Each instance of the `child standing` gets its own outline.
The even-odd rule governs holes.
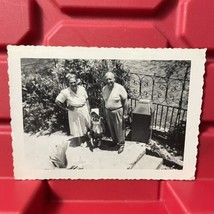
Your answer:
[[[100,117],[99,113],[99,109],[96,108],[91,110],[91,144],[95,147],[100,147],[101,145],[101,141],[103,136],[104,130],[103,118],[101,117]]]

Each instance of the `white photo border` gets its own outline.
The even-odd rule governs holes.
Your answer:
[[[62,47],[28,46],[16,46],[8,45],[8,55],[10,96],[11,116],[12,138],[14,169],[14,178],[23,180],[28,179],[158,179],[181,180],[195,180],[196,162],[200,119],[202,103],[203,87],[205,67],[206,56],[205,58],[206,49],[171,49],[127,48],[108,48],[86,47]],[[128,170],[76,170],[59,169],[55,170],[40,170],[30,169],[26,167],[24,156],[24,137],[22,103],[21,63],[21,58],[43,58],[92,59],[104,59],[137,60],[191,60],[191,65],[189,93],[186,130],[184,156],[184,164],[182,170],[134,170],[136,169]]]

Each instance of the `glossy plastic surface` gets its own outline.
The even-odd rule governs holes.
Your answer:
[[[214,18],[214,2],[210,0],[138,0],[134,1],[128,0],[108,0],[104,1],[96,0],[87,1],[83,0],[18,0],[20,1],[11,0],[7,1],[0,1],[0,22],[1,26],[0,37],[0,170],[0,213],[85,213],[197,213],[214,213],[213,201],[214,195],[214,105],[213,97],[214,89],[214,29],[212,25]],[[100,180],[99,181],[85,180],[15,181],[13,177],[12,152],[10,129],[10,118],[6,44],[26,45],[77,46],[122,47],[143,47],[162,48],[166,47],[191,48],[208,48],[207,55],[202,114],[201,116],[199,152],[198,157],[196,181],[191,182],[175,181],[148,181],[144,180],[138,181]]]

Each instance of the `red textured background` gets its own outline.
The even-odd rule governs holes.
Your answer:
[[[98,0],[10,0],[0,1],[0,116],[0,213],[8,212],[29,213],[121,213],[214,213],[214,205],[212,201],[214,197],[214,110],[213,106],[214,80],[214,29],[212,25],[214,18],[214,2],[210,0],[109,0],[102,1]],[[7,44],[26,45],[75,46],[119,47],[186,48],[208,48],[207,55],[202,113],[201,117],[199,150],[197,168],[196,181],[187,182],[179,181],[148,181],[144,180],[138,181],[100,180],[99,181],[85,180],[16,181],[13,180],[12,150],[10,132],[10,115],[8,81],[7,68],[8,70],[6,48]]]

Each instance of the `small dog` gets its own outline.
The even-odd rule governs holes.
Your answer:
[[[104,131],[105,129],[103,121],[103,120],[102,116],[101,118],[98,111],[92,110],[90,116],[91,114],[91,122],[90,137],[90,141],[92,145],[94,148],[99,147],[101,146],[101,142],[103,137]]]

